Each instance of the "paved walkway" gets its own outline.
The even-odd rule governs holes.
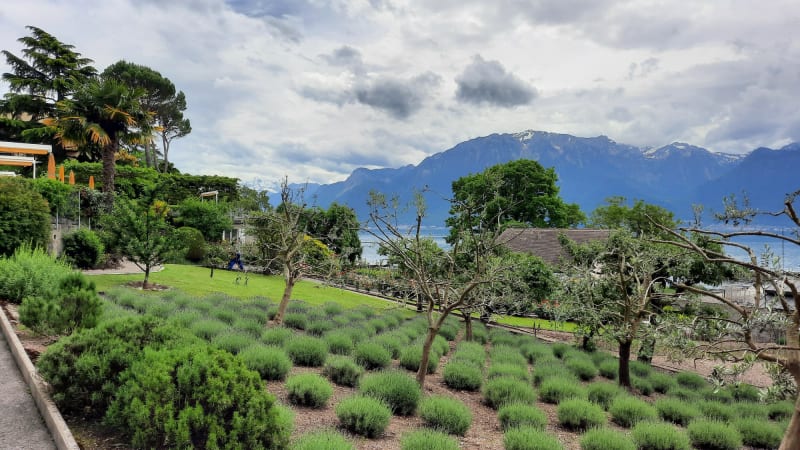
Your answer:
[[[42,450],[55,449],[56,447],[50,433],[41,417],[27,386],[12,355],[4,334],[0,331],[0,449],[29,450]]]

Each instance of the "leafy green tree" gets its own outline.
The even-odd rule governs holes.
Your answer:
[[[155,195],[151,192],[148,197],[135,201],[119,199],[115,203],[112,212],[102,218],[103,230],[106,235],[107,246],[118,250],[124,256],[137,265],[144,273],[143,288],[148,288],[149,277],[152,268],[163,263],[175,249],[178,244],[174,236],[174,230],[167,222],[168,207],[163,201],[155,200]]]
[[[115,79],[134,89],[141,89],[145,92],[140,99],[142,108],[148,113],[148,117],[152,122],[150,127],[156,134],[161,142],[164,161],[162,172],[167,173],[169,166],[168,158],[169,148],[172,140],[185,136],[191,132],[190,120],[183,117],[183,112],[187,109],[185,94],[181,91],[176,93],[176,88],[170,80],[151,68],[122,60],[113,64],[105,69],[102,76]],[[149,167],[158,168],[157,155],[152,141],[144,141],[145,164]]]
[[[177,206],[177,211],[178,215],[175,221],[179,226],[185,226],[194,228],[201,231],[204,237],[207,242],[216,242],[221,240],[223,231],[232,229],[232,222],[224,206],[211,201],[205,201],[195,198],[187,198]]]
[[[352,264],[359,258],[362,252],[362,247],[358,232],[360,225],[353,208],[333,202],[326,211],[318,207],[306,209],[303,219],[308,233],[321,241],[343,260]]]
[[[0,104],[0,133],[6,138],[20,139],[32,142],[51,142],[52,133],[40,124],[39,120],[55,116],[57,103],[70,97],[78,86],[94,77],[98,71],[90,65],[93,61],[74,51],[74,46],[63,43],[50,34],[39,28],[28,25],[31,34],[17,40],[25,46],[20,57],[6,50],[2,52],[11,71],[2,75],[2,79],[9,84],[9,91]],[[63,148],[56,147],[57,156],[63,156]]]
[[[480,207],[467,211],[463,209],[458,210],[451,208],[450,215],[446,222],[451,229],[482,228],[495,229],[508,223],[539,228],[564,228],[573,227],[583,222],[585,217],[576,204],[567,204],[560,198],[557,184],[557,176],[553,168],[544,169],[537,161],[521,159],[493,166],[480,173],[462,177],[453,182],[454,206],[460,204],[473,204]],[[456,237],[451,235],[451,240]]]
[[[635,236],[654,237],[663,236],[664,232],[656,224],[672,229],[678,224],[672,212],[662,207],[639,200],[634,201],[631,207],[625,197],[616,196],[606,199],[607,205],[601,206],[595,209],[590,216],[587,226],[591,228],[610,229],[626,229]]]
[[[234,203],[234,207],[241,212],[261,212],[270,210],[271,206],[269,202],[269,196],[267,191],[258,191],[245,186],[239,186],[238,189],[239,195],[239,199]]]
[[[8,177],[0,177],[0,256],[10,256],[18,246],[24,243],[28,243],[35,247],[39,246],[46,247],[50,230],[50,209],[45,199],[37,191],[28,180]]]

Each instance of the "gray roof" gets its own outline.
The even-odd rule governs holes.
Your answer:
[[[585,243],[591,241],[607,239],[610,234],[610,230],[586,229],[563,229],[541,228],[508,228],[498,237],[498,241],[506,246],[512,251],[532,254],[541,258],[548,264],[557,265],[565,254],[559,240],[561,234],[578,243]]]

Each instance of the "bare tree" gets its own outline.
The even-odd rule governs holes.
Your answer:
[[[692,293],[711,298],[728,307],[733,313],[728,317],[696,317],[692,326],[704,321],[721,321],[725,325],[721,334],[711,341],[703,343],[685,342],[685,347],[693,352],[689,356],[709,356],[733,362],[754,358],[782,367],[794,380],[795,386],[800,385],[800,314],[798,310],[800,274],[783,268],[777,259],[768,251],[763,254],[755,251],[752,246],[742,242],[740,238],[755,237],[769,240],[777,244],[800,246],[800,221],[795,206],[800,189],[785,198],[783,209],[775,212],[761,212],[751,209],[746,200],[739,206],[733,196],[724,199],[725,211],[716,217],[732,227],[734,231],[718,231],[703,227],[697,220],[693,227],[680,228],[677,232],[661,227],[676,239],[664,243],[692,251],[708,262],[729,264],[746,270],[750,275],[753,285],[752,298],[742,301],[694,285],[679,284],[678,287]],[[800,399],[795,392],[795,410],[780,446],[781,450],[800,449]],[[759,216],[783,217],[788,220],[792,228],[790,232],[784,233],[756,229],[748,226]],[[716,251],[699,245],[689,237],[687,233],[703,236],[723,250]],[[762,332],[766,330],[781,330],[786,335],[782,343],[777,343],[772,339],[766,339]],[[743,260],[728,255],[725,251],[735,249],[747,255]]]

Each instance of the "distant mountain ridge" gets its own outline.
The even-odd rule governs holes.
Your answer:
[[[530,130],[511,134],[494,134],[465,141],[449,149],[426,158],[416,166],[410,165],[398,168],[356,169],[345,181],[324,185],[307,185],[306,200],[323,207],[335,202],[351,206],[362,220],[366,218],[368,195],[371,189],[409,201],[414,189],[425,191],[428,209],[427,226],[443,226],[449,208],[446,199],[451,196],[451,183],[462,176],[480,172],[493,165],[524,158],[536,160],[545,167],[554,167],[558,175],[561,196],[566,202],[579,204],[582,210],[587,214],[604,203],[606,198],[617,195],[661,205],[671,210],[680,218],[691,218],[691,204],[705,204],[707,209],[720,210],[723,195],[747,193],[752,206],[767,210],[781,209],[784,195],[800,188],[800,182],[787,171],[800,166],[800,144],[794,143],[777,150],[759,148],[746,155],[716,153],[700,147],[678,142],[656,148],[641,148],[616,142],[604,136],[586,138],[563,134]]]

